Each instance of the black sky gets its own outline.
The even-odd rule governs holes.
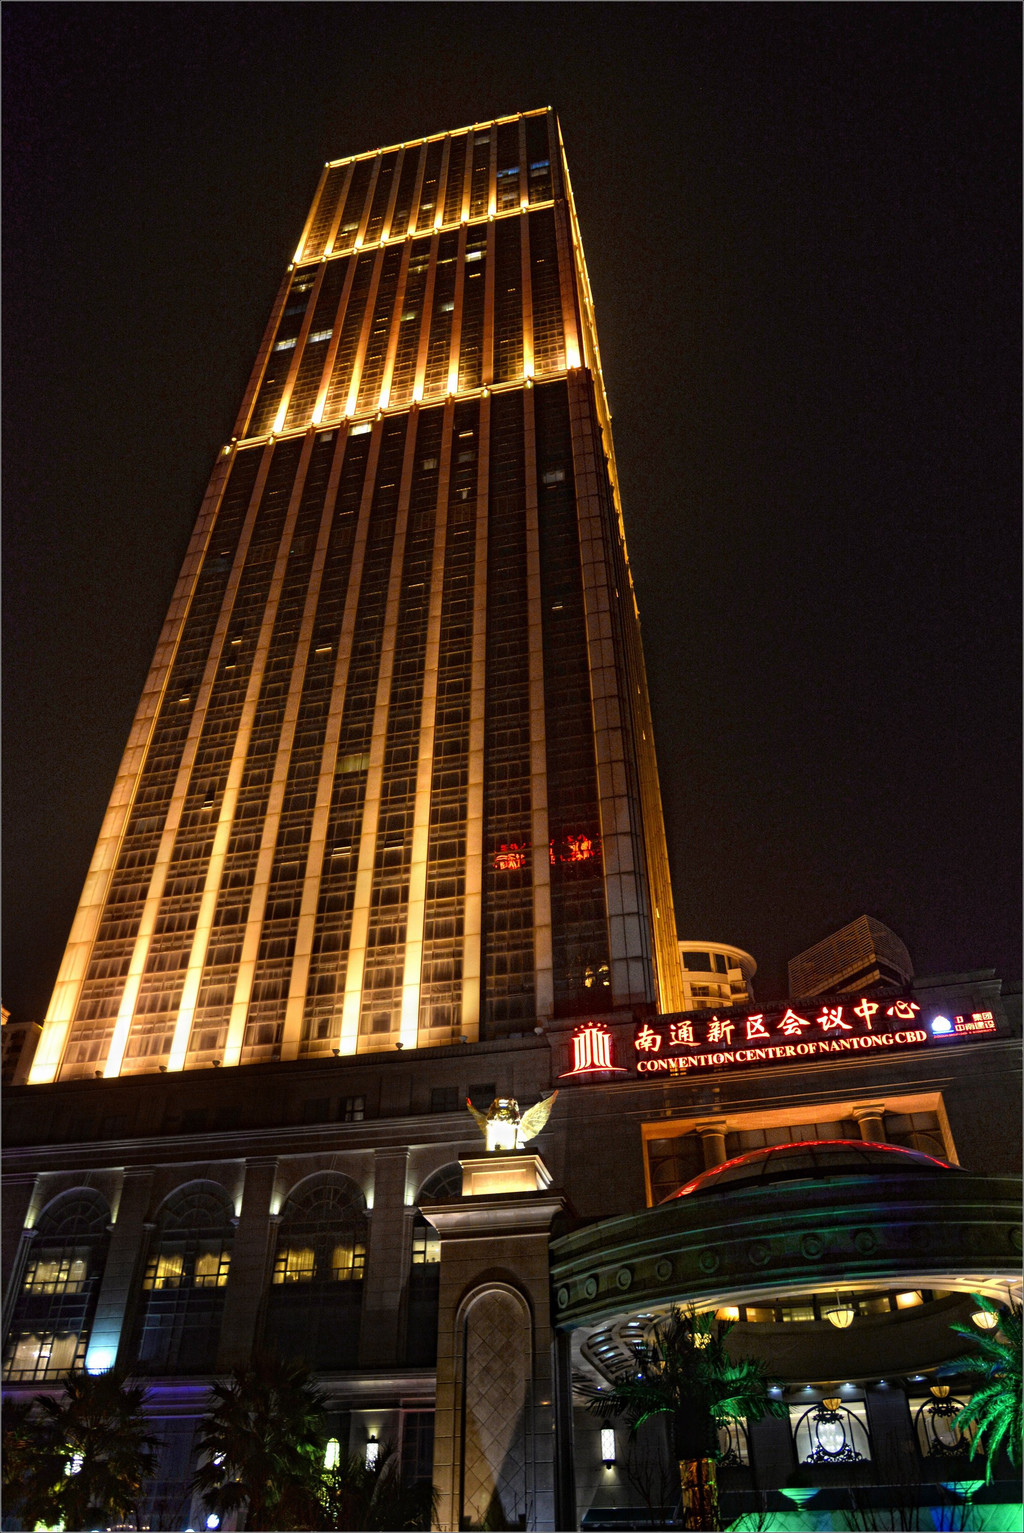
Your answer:
[[[550,103],[561,116],[594,292],[647,656],[681,935],[739,942],[759,959],[762,996],[783,994],[785,958],[864,911],[903,935],[921,973],[989,966],[1019,978],[1019,10],[1016,5],[386,4],[20,4],[5,8],[5,1001],[17,1016],[42,1016],[146,671],[216,448],[227,439],[256,347],[325,159]]]

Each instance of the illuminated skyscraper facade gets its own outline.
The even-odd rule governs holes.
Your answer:
[[[31,1081],[291,1059],[500,1038],[557,1019],[681,1006],[680,972],[646,686],[590,292],[556,117],[542,110],[328,164],[272,312],[231,441],[218,456],[119,772],[34,1062]]]

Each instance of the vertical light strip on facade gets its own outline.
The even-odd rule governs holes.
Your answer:
[[[530,862],[533,880],[534,975],[536,1014],[539,1020],[552,1017],[554,1006],[554,982],[549,843],[551,838],[548,812],[543,637],[539,541],[536,443],[533,389],[524,391],[526,571],[528,608],[531,836]]]
[[[400,596],[403,559],[416,440],[416,420],[410,419],[407,426],[390,566],[369,758],[355,890],[352,912],[340,1041],[341,1053],[355,1052],[358,1045],[363,983],[377,840],[392,671],[395,657],[394,642]],[[382,1043],[391,1041],[390,1034]]]
[[[341,185],[337,202],[324,243],[322,255],[328,256],[332,253],[350,189],[355,168],[355,162],[350,162],[346,167],[343,181]]]
[[[287,418],[290,399],[303,357],[317,307],[326,271],[325,263],[321,263],[318,268],[292,355],[292,360],[282,390],[280,401],[271,429],[271,434],[277,436],[282,430]]]
[[[412,395],[413,401],[418,402],[423,399],[425,378],[438,256],[439,237],[436,233],[431,237],[428,270],[423,294],[417,355]]]
[[[342,335],[342,327],[349,303],[356,272],[358,258],[353,255],[347,258],[347,267],[344,284],[332,326],[332,336],[327,346],[321,380],[311,418],[312,425],[321,425],[328,392]]]
[[[435,534],[424,662],[419,749],[417,760],[414,815],[412,831],[399,1039],[404,1047],[415,1047],[420,1037],[420,993],[431,802],[431,784],[434,765],[435,720],[437,706],[438,660],[441,614],[444,591],[443,575],[446,546],[448,496],[452,445],[453,404],[448,400],[443,407],[441,443],[436,493]]]
[[[378,401],[378,407],[383,410],[387,408],[390,398],[391,386],[403,312],[405,302],[412,243],[407,240],[403,248],[391,318],[389,337]]]
[[[309,846],[285,1016],[283,1057],[292,1058],[300,1051],[303,1015],[315,929],[322,868],[327,851],[327,835],[338,762],[338,748],[362,579],[367,538],[382,437],[379,425],[372,433],[349,568],[343,614],[338,640],[330,709],[316,790]],[[340,1017],[330,1037],[340,1032]],[[346,452],[352,437],[346,439]]]
[[[139,928],[104,1070],[107,1077],[119,1075],[134,1016],[137,998],[161,901],[199,742],[206,719],[206,707],[216,679],[237,591],[270,468],[273,450],[269,447],[264,451],[229,578],[182,755]]]
[[[217,460],[167,614],[97,842],[28,1079],[31,1084],[51,1082],[58,1074],[85,975],[106,905],[111,879],[147,752],[159,714],[188,610],[230,475],[234,455],[231,451]]]
[[[306,249],[310,239],[310,233],[317,219],[321,203],[326,198],[328,187],[332,181],[332,168],[328,162],[321,172],[317,188],[304,226],[297,245],[294,260],[295,264],[312,257],[312,252]]]
[[[382,246],[377,252],[374,261],[359,339],[353,361],[351,375],[344,413],[347,417],[351,417],[356,413],[362,370],[372,327],[378,290],[386,252]]]
[[[478,473],[475,518],[475,558],[473,576],[473,608],[465,831],[466,845],[461,994],[461,1034],[473,1043],[479,1038],[482,1015],[482,980],[483,898],[482,875],[484,856],[484,745],[486,684],[488,519],[490,464],[491,400],[483,399],[480,408]]]
[[[224,791],[221,799],[213,841],[168,1060],[168,1068],[175,1071],[184,1067],[202,972],[205,960],[246,758],[284,578],[291,539],[315,438],[308,436],[304,443],[290,497],[267,601],[264,608]],[[301,676],[301,662],[294,667],[293,677]],[[268,828],[272,817],[268,814],[265,824]]]

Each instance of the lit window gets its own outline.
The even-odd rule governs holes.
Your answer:
[[[444,313],[447,312],[453,312],[454,308],[454,301],[449,300],[440,305],[440,312]]]
[[[310,344],[324,341],[330,339],[333,333],[332,327],[324,330],[319,331],[309,334],[308,341]]]
[[[354,437],[355,436],[369,433],[372,429],[372,424],[368,422],[351,427],[349,435]]]
[[[168,1254],[150,1257],[142,1287],[147,1290],[179,1287],[183,1276],[183,1257],[179,1254]]]
[[[369,768],[369,753],[358,753],[343,756],[338,760],[337,773],[342,774],[363,771]]]
[[[341,1106],[341,1122],[363,1122],[365,1117],[365,1096],[350,1096],[342,1099]]]
[[[549,485],[565,481],[565,471],[562,469],[553,469],[544,473],[542,477],[542,481],[545,485]]]
[[[296,338],[278,341],[273,348],[276,351],[283,351],[289,349],[293,349],[296,345]]]
[[[482,259],[483,252],[480,250],[475,250],[471,251],[468,251],[465,258],[467,262],[476,261]]]
[[[298,1248],[286,1248],[278,1252],[276,1259],[273,1280],[274,1284],[312,1282],[315,1269],[315,1255],[312,1248],[302,1247]]]
[[[435,1264],[440,1261],[440,1238],[436,1230],[425,1223],[414,1228],[412,1251],[412,1264],[417,1265],[426,1265]]]

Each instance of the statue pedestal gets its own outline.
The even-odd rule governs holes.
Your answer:
[[[492,1151],[482,1156],[462,1159],[460,1163],[463,1169],[463,1197],[473,1197],[504,1193],[543,1192],[551,1185],[551,1175],[539,1155],[521,1151]]]
[[[463,1160],[463,1197],[420,1206],[422,1214],[439,1231],[440,1253],[434,1483],[439,1499],[435,1528],[479,1527],[500,1517],[499,1526],[528,1526],[540,1533],[568,1525],[556,1519],[554,1385],[548,1248],[552,1223],[565,1205],[539,1155],[521,1151],[498,1151]]]

